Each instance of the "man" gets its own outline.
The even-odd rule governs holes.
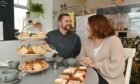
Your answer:
[[[46,42],[53,46],[58,52],[59,56],[62,56],[64,58],[75,58],[80,52],[81,46],[81,42],[79,36],[78,37],[75,33],[71,32],[72,27],[71,23],[71,19],[69,15],[67,14],[61,14],[58,18],[58,29],[56,30],[50,31],[48,34],[47,32],[46,39],[45,38]]]

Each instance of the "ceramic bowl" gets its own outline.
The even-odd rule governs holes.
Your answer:
[[[66,61],[69,67],[70,66],[76,66],[77,62],[78,61],[74,58],[67,58]]]
[[[11,69],[17,69],[19,65],[19,61],[11,61],[9,62],[8,63],[8,68]]]
[[[61,64],[63,61],[63,57],[54,57],[54,62],[58,63],[56,64]]]
[[[17,80],[18,76],[19,78],[19,74],[18,70],[14,69],[6,69],[8,70],[4,70],[0,76],[1,78],[0,77],[1,81],[1,82],[8,83],[8,82],[12,82],[16,80]]]

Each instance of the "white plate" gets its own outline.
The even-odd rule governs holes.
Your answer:
[[[37,73],[45,70],[50,67],[49,66],[49,65],[48,62],[46,67],[39,70],[35,70],[29,71],[23,70],[23,72],[30,73]],[[18,69],[21,70],[19,65]]]
[[[45,39],[45,37],[16,37],[20,40],[38,40]]]
[[[31,73],[37,73],[45,70],[50,66],[48,65],[47,67],[40,69],[42,70],[30,71],[26,71],[24,72]]]
[[[22,56],[41,56],[45,54],[43,53],[39,54],[19,54]]]

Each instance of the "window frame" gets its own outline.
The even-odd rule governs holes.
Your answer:
[[[15,12],[15,8],[24,9],[27,10],[28,9],[29,0],[27,0],[27,5],[26,6],[21,4],[14,3],[14,12]],[[14,29],[16,29],[16,24],[15,21],[14,21]],[[14,16],[16,15],[14,14]],[[15,18],[15,17],[14,17]],[[15,19],[14,20],[15,20]],[[19,32],[20,32],[20,31]]]

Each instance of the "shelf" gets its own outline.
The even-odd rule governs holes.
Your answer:
[[[114,31],[117,32],[122,32],[133,31],[140,31],[140,30],[123,30],[121,31]]]

